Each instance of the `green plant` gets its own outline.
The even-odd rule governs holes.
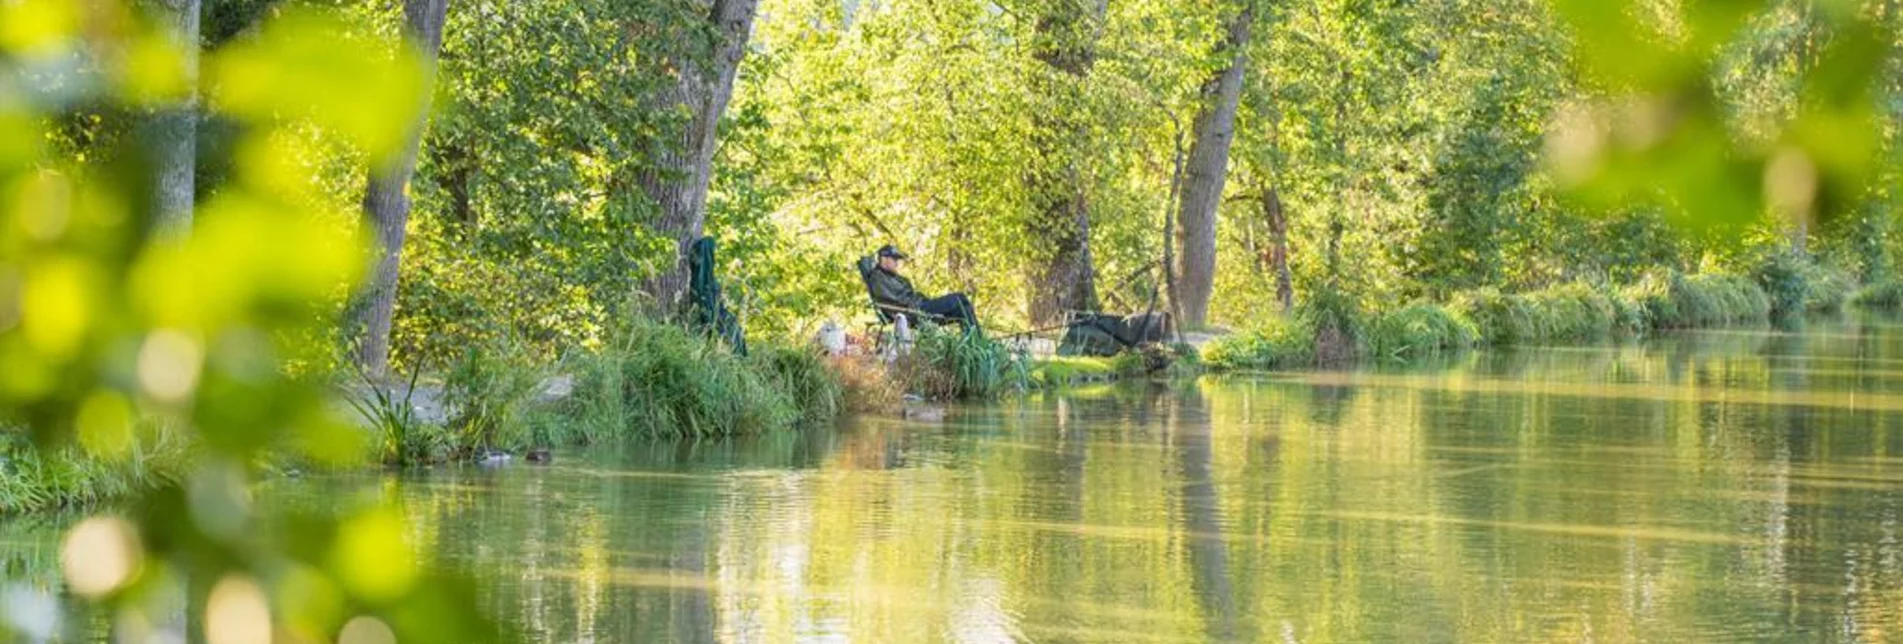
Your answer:
[[[361,419],[369,424],[371,432],[378,440],[378,461],[390,465],[409,465],[436,462],[446,458],[449,445],[448,437],[442,429],[425,422],[416,412],[413,402],[420,373],[414,370],[399,399],[396,391],[363,372],[359,372],[358,390],[348,391],[344,397]]]
[[[1206,345],[1201,353],[1202,362],[1212,368],[1222,370],[1267,370],[1311,366],[1316,362],[1314,330],[1307,319],[1297,316],[1276,316],[1269,318],[1259,326],[1244,332],[1219,338]]]
[[[531,437],[529,412],[544,380],[543,370],[536,368],[515,343],[491,342],[470,348],[450,366],[444,381],[444,403],[453,413],[447,424],[455,457],[467,457],[491,450],[513,451],[528,447],[531,442],[548,443],[545,436]]]
[[[801,418],[792,396],[748,360],[734,355],[719,343],[679,327],[639,319],[626,325],[604,349],[575,357],[565,363],[575,378],[574,393],[554,408],[552,441],[587,444],[613,438],[633,437],[650,438],[723,436],[769,432],[790,427]]]
[[[845,393],[841,378],[826,362],[824,357],[815,349],[771,344],[761,344],[754,347],[750,357],[755,366],[767,377],[771,385],[787,395],[805,423],[832,421],[843,410]]]
[[[1806,289],[1804,300],[1804,308],[1808,313],[1827,314],[1840,312],[1848,302],[1856,289],[1854,276],[1848,271],[1822,263],[1808,262],[1803,266]]]
[[[122,458],[102,458],[73,446],[45,449],[35,448],[16,430],[0,428],[0,516],[59,509],[83,508],[110,501],[128,498],[182,481],[187,473],[192,450],[185,437],[174,431],[159,429],[131,442]]]
[[[1751,276],[1768,297],[1770,319],[1781,325],[1800,324],[1804,314],[1809,311],[1808,298],[1811,287],[1807,279],[1808,260],[1786,245],[1781,244],[1761,253],[1750,269]]]
[[[1006,346],[978,332],[963,330],[956,332],[931,325],[924,325],[919,330],[911,353],[901,358],[896,366],[914,392],[929,398],[943,399],[960,398],[967,399],[988,398],[1008,390],[1023,390],[1030,386],[1033,377],[1028,359],[1014,353]]]
[[[1857,291],[1851,299],[1851,303],[1860,308],[1883,310],[1896,310],[1903,309],[1903,281],[1889,280],[1871,284]]]
[[[1445,352],[1468,349],[1479,342],[1480,334],[1476,325],[1470,320],[1446,307],[1432,304],[1419,303],[1377,316],[1369,326],[1369,348],[1376,357],[1402,360],[1441,354]]]

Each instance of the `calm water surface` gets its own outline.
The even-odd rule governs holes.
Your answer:
[[[323,506],[349,494],[390,498],[407,509],[424,550],[478,577],[487,607],[541,641],[1082,642],[1197,641],[1888,641],[1903,633],[1903,326],[1881,323],[1822,325],[1800,334],[1736,331],[1699,333],[1633,345],[1478,353],[1440,365],[1205,380],[1189,386],[1131,385],[953,409],[940,424],[860,417],[831,430],[745,442],[599,448],[558,453],[555,465],[315,477],[269,483],[259,497],[290,507]]]

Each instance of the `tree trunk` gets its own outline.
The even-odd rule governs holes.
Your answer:
[[[1283,311],[1291,311],[1293,307],[1292,273],[1290,272],[1286,216],[1277,191],[1272,187],[1268,187],[1263,190],[1262,205],[1271,236],[1271,243],[1268,260],[1276,281],[1276,297]]]
[[[155,232],[164,237],[181,237],[189,233],[193,219],[198,108],[197,88],[201,10],[200,0],[163,0],[158,3],[181,55],[185,94],[177,103],[159,108],[154,120],[154,167],[156,171],[155,202],[157,217]]]
[[[709,22],[719,36],[706,57],[689,56],[678,62],[678,81],[659,96],[656,109],[672,110],[685,109],[690,115],[684,127],[656,151],[653,167],[638,178],[639,185],[658,207],[658,217],[653,226],[654,232],[675,241],[674,254],[647,283],[647,290],[665,315],[674,313],[686,287],[688,248],[702,234],[718,124],[732,96],[733,84],[746,47],[759,0],[713,0],[705,5]]]
[[[1206,326],[1210,301],[1213,293],[1216,256],[1217,213],[1224,189],[1231,145],[1235,137],[1236,116],[1246,62],[1246,50],[1255,13],[1255,1],[1246,0],[1243,8],[1230,23],[1224,46],[1229,55],[1230,65],[1211,77],[1201,88],[1202,104],[1193,126],[1193,136],[1181,206],[1179,237],[1179,284],[1183,313],[1182,325],[1192,328]]]
[[[347,323],[357,364],[368,374],[382,376],[388,364],[392,320],[397,292],[401,253],[411,209],[407,188],[413,173],[423,131],[427,123],[432,92],[422,91],[404,147],[372,169],[363,203],[365,214],[375,236],[377,255],[369,280],[353,302]],[[425,88],[433,87],[435,60],[440,49],[448,0],[404,0],[407,33],[424,60]]]
[[[1045,246],[1035,256],[1032,272],[1029,313],[1035,326],[1058,324],[1067,311],[1093,310],[1098,306],[1090,244],[1090,214],[1078,161],[1088,134],[1088,123],[1072,110],[1081,103],[1082,85],[1094,65],[1095,47],[1107,9],[1107,0],[1053,3],[1037,20],[1032,55],[1049,69],[1034,86],[1041,95],[1052,98],[1064,108],[1042,112],[1036,118],[1033,144],[1038,151],[1040,165],[1026,178],[1034,209],[1027,234]]]

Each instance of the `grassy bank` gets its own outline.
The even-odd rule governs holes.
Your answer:
[[[121,454],[108,458],[90,454],[78,446],[58,447],[46,450],[33,448],[17,432],[0,433],[0,516],[87,506],[133,496],[183,479],[188,470],[190,450],[183,440],[165,433],[139,442]]]
[[[1862,307],[1903,306],[1903,286],[1879,284],[1850,295],[1852,281],[1844,274],[1810,265],[1790,266],[1773,261],[1752,276],[1725,274],[1659,274],[1618,289],[1571,283],[1518,294],[1487,287],[1457,294],[1446,302],[1418,302],[1390,310],[1364,313],[1336,298],[1313,301],[1290,315],[1274,317],[1253,329],[1214,341],[1203,349],[1203,360],[1217,370],[1260,370],[1294,368],[1359,359],[1416,359],[1475,347],[1580,342],[1669,330],[1800,320],[1804,314],[1835,312],[1851,301]]]
[[[1852,305],[1865,309],[1889,311],[1903,311],[1903,281],[1895,280],[1887,280],[1866,286],[1856,292],[1851,299]]]
[[[815,351],[760,342],[746,357],[735,353],[719,341],[678,326],[636,320],[621,329],[598,349],[580,352],[552,365],[539,365],[504,346],[472,351],[448,371],[444,385],[446,404],[456,412],[446,423],[425,423],[413,418],[393,418],[378,424],[386,440],[382,460],[393,465],[475,458],[493,451],[516,452],[535,447],[595,444],[614,440],[722,437],[787,430],[800,424],[830,421],[846,407],[842,378]],[[399,401],[378,401],[376,417],[391,417],[381,410],[393,408],[399,416],[409,406]],[[555,381],[560,373],[566,390],[550,394],[544,384]]]

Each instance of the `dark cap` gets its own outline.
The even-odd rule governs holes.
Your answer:
[[[908,256],[900,251],[894,245],[888,244],[877,250],[877,255],[882,258],[890,258],[902,260],[908,259]]]

